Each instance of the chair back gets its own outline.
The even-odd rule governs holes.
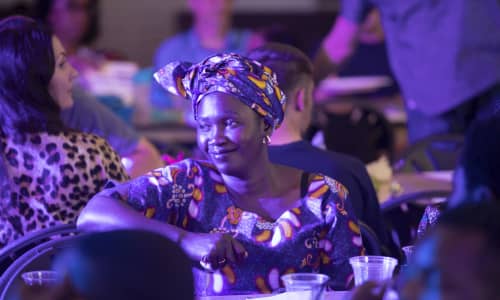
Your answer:
[[[419,172],[426,171],[449,170],[453,170],[457,164],[460,154],[464,144],[464,136],[453,134],[436,134],[420,140],[413,144],[409,148],[394,165],[394,170],[397,172]]]
[[[55,254],[59,253],[63,249],[69,246],[83,235],[70,235],[68,236],[59,237],[42,243],[35,246],[22,254],[4,271],[0,278],[0,300],[9,299],[15,299],[16,293],[21,285],[24,284],[21,278],[21,274],[28,271],[45,270],[50,270],[52,266],[52,260]],[[77,232],[74,228],[72,232]],[[42,235],[47,236],[44,232]]]
[[[352,109],[348,114],[325,113],[327,123],[322,126],[325,146],[329,150],[351,155],[356,157],[367,164],[376,160],[385,154],[391,161],[393,152],[393,131],[391,125],[383,114],[374,108],[356,105]]]
[[[1,249],[0,250],[0,274],[2,274],[8,267],[11,263],[24,253],[37,245],[54,237],[62,236],[78,232],[75,224],[59,224],[44,229],[31,232],[28,233],[21,238],[10,243]]]
[[[390,231],[393,239],[400,248],[403,246],[414,244],[415,240],[417,237],[417,229],[424,212],[427,205],[433,205],[430,200],[436,198],[447,198],[451,191],[439,190],[430,190],[428,191],[409,193],[394,197],[381,204],[381,208],[382,216],[387,227]]]
[[[363,243],[363,247],[364,246],[366,251],[366,255],[383,255],[383,254],[382,247],[383,249],[382,243],[381,243],[373,229],[368,225],[361,221],[359,221],[360,230]]]

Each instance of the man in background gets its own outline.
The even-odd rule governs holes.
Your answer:
[[[444,0],[440,1],[422,0],[394,1],[380,0],[343,0],[340,14],[330,32],[324,40],[319,54],[315,63],[318,80],[330,73],[337,73],[353,53],[360,36],[361,24],[374,5],[379,10],[384,30],[390,63],[403,94],[408,116],[408,129],[410,142],[438,133],[454,133],[463,134],[473,120],[485,118],[500,109],[500,36],[498,32],[500,25],[500,2],[496,0]]]

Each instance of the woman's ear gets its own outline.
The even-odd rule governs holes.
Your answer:
[[[270,136],[272,135],[273,130],[271,125],[265,122],[264,123],[264,131],[265,135]]]

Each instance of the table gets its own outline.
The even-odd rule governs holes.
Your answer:
[[[393,178],[393,182],[397,184],[401,187],[401,193],[415,193],[425,191],[443,191],[452,192],[452,185],[453,171],[432,171],[430,172],[406,173],[398,173],[394,174]]]
[[[269,294],[261,294],[239,295],[211,296],[207,296],[197,297],[198,300],[238,300],[255,299],[259,298],[263,300],[305,300],[303,292],[287,292],[285,293],[267,295]],[[341,300],[348,299],[352,292],[350,291],[330,291],[325,294],[325,300]]]
[[[419,203],[425,206],[431,204],[445,201],[447,196],[451,193],[453,187],[452,184],[453,171],[434,171],[430,172],[408,173],[400,173],[394,174],[392,181],[393,195],[381,203],[381,208],[384,212],[407,202]]]

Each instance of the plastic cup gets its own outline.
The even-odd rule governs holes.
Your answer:
[[[26,284],[30,286],[46,286],[53,285],[58,281],[59,275],[56,271],[44,270],[40,270],[38,271],[34,271],[26,272],[21,275],[22,278],[25,283]]]
[[[354,274],[355,285],[358,286],[367,281],[374,281],[379,282],[387,280],[392,278],[394,270],[398,262],[396,258],[381,256],[357,256],[349,259],[349,261],[352,267]]]
[[[325,291],[327,283],[329,280],[329,276],[323,274],[313,273],[294,273],[280,276],[285,286],[286,292],[304,292],[304,297],[313,300],[325,300]]]
[[[402,249],[405,255],[407,265],[410,260],[411,260],[414,249],[414,246],[412,245],[408,245],[410,246],[406,246],[402,247]]]

